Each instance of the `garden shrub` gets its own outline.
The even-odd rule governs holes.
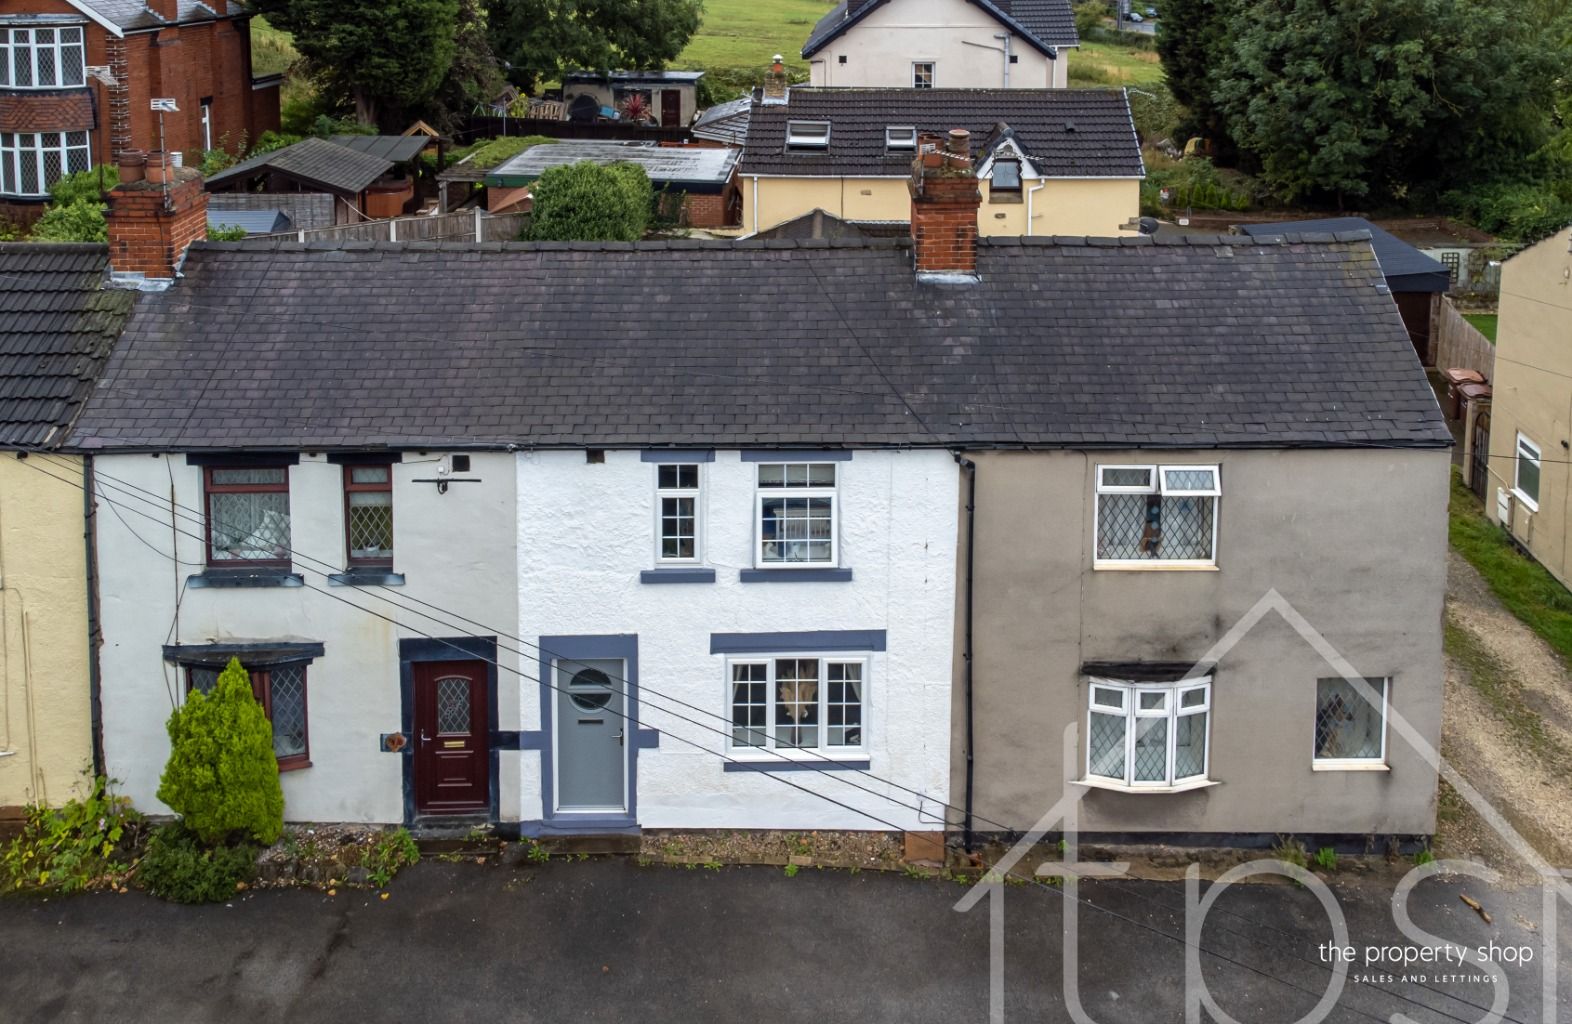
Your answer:
[[[209,694],[192,691],[184,704],[173,712],[167,726],[172,748],[157,794],[201,841],[216,845],[237,838],[272,844],[282,831],[283,799],[273,747],[271,725],[253,694],[248,675],[237,659],[232,659]]]
[[[642,168],[628,163],[604,165],[581,162],[575,164],[549,168],[536,181],[532,189],[533,203],[530,237],[535,240],[560,241],[636,241],[647,232],[652,217],[653,197],[650,181]]]
[[[231,898],[240,884],[249,882],[255,875],[258,847],[248,843],[208,846],[190,830],[176,822],[163,825],[152,834],[137,870],[137,881],[153,895],[177,903],[219,902]]]
[[[22,832],[0,853],[0,875],[5,891],[32,889],[70,893],[116,884],[130,866],[132,848],[143,818],[131,808],[129,798],[113,794],[109,780],[98,776],[89,795],[54,808],[34,804],[26,808]]]
[[[69,242],[107,242],[107,225],[104,204],[96,200],[80,200],[62,204],[51,203],[31,229],[30,239],[34,241]]]

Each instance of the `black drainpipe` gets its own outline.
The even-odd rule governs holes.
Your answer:
[[[963,641],[965,724],[965,781],[963,834],[964,850],[972,852],[974,844],[973,824],[974,782],[975,768],[974,757],[973,664],[973,566],[975,539],[976,464],[956,451],[954,456],[959,466],[968,475],[967,496],[966,569],[964,599],[964,624]]]
[[[83,481],[89,657],[90,713],[93,766],[95,778],[105,774],[103,741],[100,661],[100,641],[99,600],[97,578],[94,463],[91,456],[83,455]]]

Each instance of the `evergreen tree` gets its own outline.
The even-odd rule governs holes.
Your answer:
[[[532,89],[537,82],[569,69],[656,69],[677,56],[699,28],[703,0],[490,0],[489,18],[493,48],[506,65],[509,79],[524,89]]]
[[[1227,146],[1229,140],[1222,114],[1213,97],[1219,83],[1219,70],[1230,41],[1230,28],[1239,13],[1240,0],[1164,0],[1157,36],[1157,48],[1168,87],[1174,98],[1187,112],[1180,125],[1181,135],[1206,137],[1215,145]],[[1174,140],[1182,145],[1186,139]]]
[[[253,694],[246,670],[233,658],[209,694],[192,691],[184,704],[173,712],[167,724],[172,749],[156,795],[181,818],[185,827],[206,843],[215,844],[239,838],[272,844],[282,831],[283,798],[273,746],[271,724]]]

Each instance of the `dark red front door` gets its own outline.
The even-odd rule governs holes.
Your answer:
[[[677,90],[668,89],[661,92],[661,126],[666,127],[681,127],[681,96]]]
[[[415,699],[415,784],[417,811],[424,814],[471,813],[489,808],[490,773],[486,663],[477,661],[417,663],[414,667]]]

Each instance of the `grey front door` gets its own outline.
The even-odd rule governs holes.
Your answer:
[[[557,660],[554,671],[557,753],[557,810],[625,812],[626,808],[626,776],[628,723],[625,718],[625,662],[620,659],[592,659],[579,661]]]

